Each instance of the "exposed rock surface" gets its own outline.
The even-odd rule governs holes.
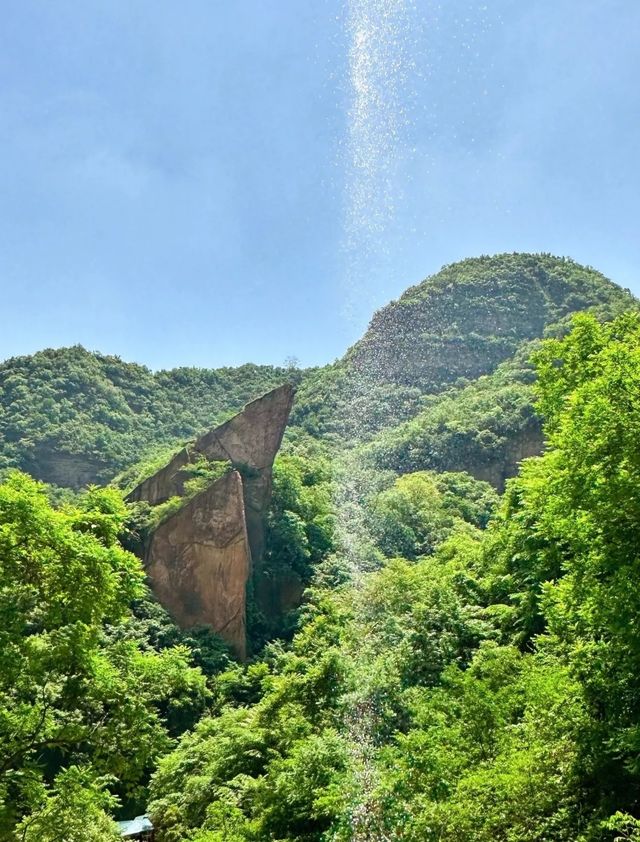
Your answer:
[[[33,458],[25,464],[25,469],[42,481],[48,483],[77,490],[99,481],[102,474],[108,467],[105,463],[87,456],[68,453],[60,450],[56,451],[49,451],[42,447],[35,450]]]
[[[147,573],[155,594],[180,625],[186,628],[197,625],[208,625],[229,643],[239,657],[244,658],[246,654],[246,587],[251,567],[251,556],[245,520],[242,479],[238,471],[231,471],[186,503],[179,511],[159,526],[152,535],[146,556]]]
[[[506,444],[501,457],[485,461],[466,459],[454,464],[446,465],[444,470],[459,471],[465,471],[477,479],[488,482],[500,493],[504,492],[506,480],[518,474],[521,461],[527,458],[540,455],[544,448],[544,441],[541,425],[538,419],[533,418],[526,428],[513,434]]]
[[[286,384],[247,405],[243,411],[222,425],[207,433],[177,453],[166,466],[135,488],[128,497],[129,501],[146,501],[153,505],[161,503],[174,496],[181,496],[190,474],[182,469],[199,456],[203,456],[212,461],[229,461],[242,472],[247,526],[253,559],[258,564],[264,553],[264,517],[271,496],[273,462],[280,446],[293,402],[293,388]]]
[[[246,653],[246,586],[253,567],[259,568],[265,545],[265,518],[272,490],[272,466],[281,443],[293,400],[293,388],[285,385],[248,404],[242,412],[181,450],[166,466],[135,488],[128,499],[157,505],[175,496],[182,496],[189,476],[186,465],[203,456],[211,461],[230,461],[235,468],[187,503],[152,533],[146,555],[147,570],[154,593],[182,627],[209,625],[243,658]]]

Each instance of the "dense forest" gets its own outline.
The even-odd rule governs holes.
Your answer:
[[[245,366],[239,369],[152,371],[76,347],[7,360],[0,368],[0,637],[0,840],[41,842],[119,839],[116,819],[148,812],[159,842],[361,842],[372,840],[504,842],[591,842],[640,839],[640,429],[640,314],[637,300],[595,271],[550,255],[500,255],[450,265],[377,313],[364,337],[339,361],[318,370]],[[230,416],[249,400],[288,380],[298,387],[294,411],[275,467],[266,530],[265,569],[295,571],[307,588],[301,606],[273,623],[249,610],[250,658],[241,663],[206,626],[182,631],[152,596],[135,554],[142,512],[122,497],[184,441]],[[212,478],[195,469],[194,489]]]

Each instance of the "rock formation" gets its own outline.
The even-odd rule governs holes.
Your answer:
[[[529,419],[527,424],[517,431],[512,433],[506,441],[500,452],[485,460],[465,454],[466,458],[448,463],[443,466],[442,470],[453,471],[465,471],[477,479],[490,483],[501,495],[504,491],[507,480],[517,475],[520,469],[520,463],[527,458],[540,455],[544,449],[544,440],[540,420],[534,416]]]
[[[284,385],[247,405],[242,412],[181,450],[166,466],[136,487],[128,497],[128,501],[145,501],[154,506],[185,493],[185,482],[191,477],[185,467],[202,456],[211,461],[230,461],[234,469],[188,502],[175,514],[162,523],[151,536],[146,555],[147,570],[153,590],[181,626],[209,625],[225,639],[242,658],[245,653],[246,586],[252,570],[259,569],[265,546],[265,517],[271,497],[273,462],[280,446],[293,401],[293,387]]]
[[[264,552],[264,517],[271,495],[273,462],[280,446],[293,402],[293,388],[286,384],[250,403],[237,415],[222,425],[205,434],[176,454],[166,466],[135,488],[127,499],[131,501],[145,501],[155,506],[174,496],[183,496],[185,482],[190,478],[185,466],[202,456],[211,461],[229,461],[242,472],[247,526],[254,563],[259,564]]]
[[[152,534],[146,556],[146,569],[155,594],[181,627],[187,628],[196,625],[208,625],[222,637],[242,659],[246,654],[246,631],[245,627],[246,587],[251,567],[251,557],[245,521],[242,480],[238,471],[231,471],[186,503],[177,513],[161,524]]]

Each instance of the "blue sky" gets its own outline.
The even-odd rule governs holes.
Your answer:
[[[0,358],[75,343],[157,368],[181,365],[220,366],[252,361],[279,364],[292,355],[306,365],[331,361],[359,336],[374,310],[447,263],[477,254],[521,250],[563,253],[596,267],[640,295],[638,208],[640,189],[640,4],[635,0],[442,0],[387,0],[390,10],[404,8],[387,54],[401,69],[391,77],[387,108],[397,111],[396,131],[384,147],[384,171],[366,171],[373,192],[384,180],[381,223],[372,233],[363,206],[354,205],[353,128],[354,98],[349,61],[352,34],[346,0],[243,2],[143,0],[9,0],[3,7],[0,58],[0,281],[3,317]],[[388,116],[371,113],[369,143]],[[384,0],[351,0],[352,5],[379,7]]]

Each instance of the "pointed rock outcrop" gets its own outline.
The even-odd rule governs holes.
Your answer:
[[[254,562],[259,564],[264,552],[264,517],[271,496],[273,462],[280,447],[293,402],[294,391],[291,385],[285,384],[248,404],[240,413],[178,452],[166,466],[136,487],[128,497],[128,501],[145,501],[155,506],[174,496],[182,496],[189,474],[184,467],[202,455],[211,461],[229,461],[242,472],[247,526]]]
[[[230,461],[234,469],[190,500],[176,513],[160,524],[152,534],[146,549],[146,568],[154,593],[181,626],[209,625],[243,658],[246,652],[246,586],[253,569],[259,571],[265,548],[265,518],[271,496],[273,463],[280,446],[293,401],[293,387],[284,385],[247,405],[240,413],[178,452],[165,467],[136,487],[127,498],[130,502],[145,501],[154,506],[176,496],[183,496],[190,475],[186,466],[203,457],[211,461]]]

